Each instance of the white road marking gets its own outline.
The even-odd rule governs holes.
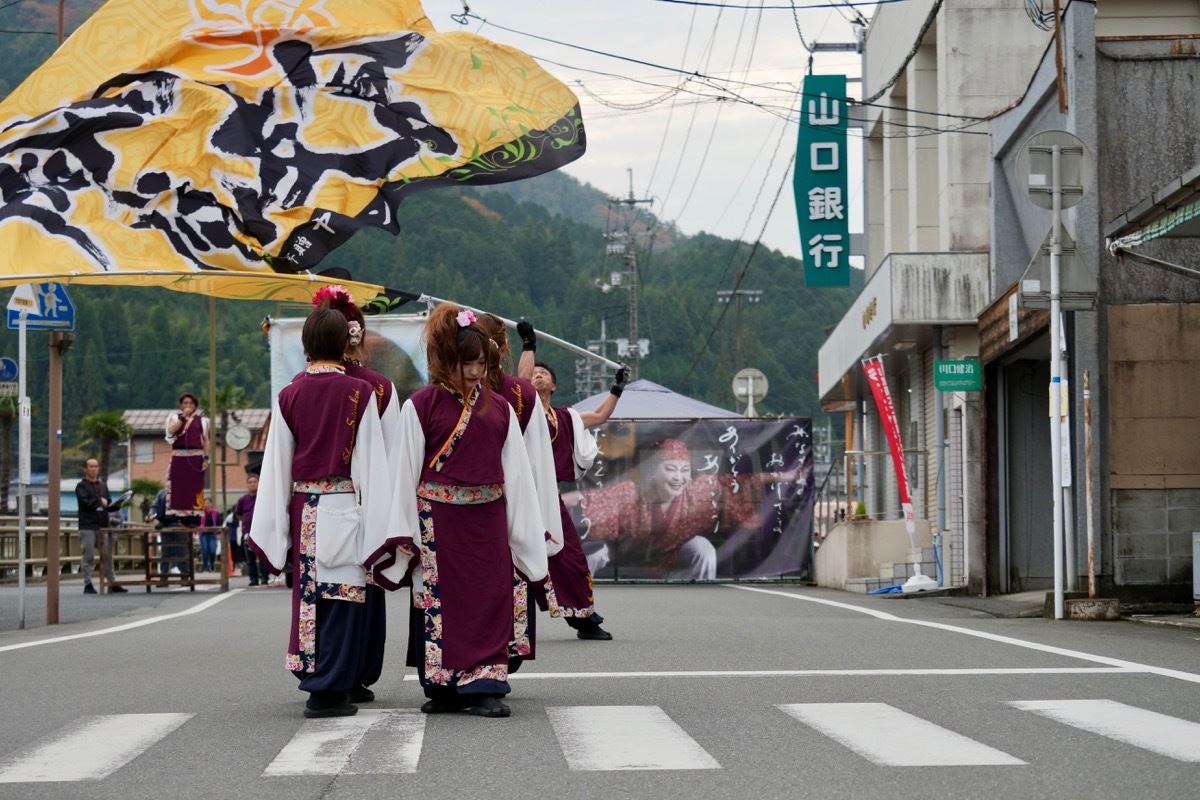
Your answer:
[[[553,729],[570,769],[586,771],[720,769],[720,764],[657,706],[577,706],[573,707],[550,707],[546,709]]]
[[[825,599],[805,596],[787,592],[733,584],[721,584],[728,588],[771,595],[838,608],[874,617],[881,620],[907,624],[960,634],[1081,660],[1117,667],[1124,671],[1154,674],[1200,684],[1200,674],[1164,668],[1072,650],[936,622],[906,619],[873,609]]]
[[[670,671],[586,672],[553,673],[527,672],[508,676],[509,680],[625,678],[669,678],[692,677],[696,678],[729,677],[820,677],[901,676],[1008,675],[1044,674],[1128,674],[1142,672],[1146,670],[1103,667],[1064,667],[1060,668],[937,668],[903,669],[896,668],[852,669],[753,670]],[[417,680],[417,675],[405,676],[404,680]]]
[[[780,709],[876,764],[887,766],[963,766],[1022,765],[1027,762],[883,703],[820,703],[778,705]]]
[[[82,633],[44,639],[12,645],[0,646],[0,653],[16,650],[98,636],[125,631],[202,612],[220,602],[240,593],[243,589],[235,589],[228,592],[208,599],[184,611],[159,616],[99,630]]]
[[[416,709],[391,709],[378,711],[382,718],[370,728],[369,732],[353,753],[348,767],[342,774],[358,775],[377,774],[408,774],[416,772],[423,744],[426,717]],[[373,713],[361,709],[359,715]]]
[[[64,782],[103,779],[128,763],[191,718],[194,714],[161,713],[157,714],[126,714],[81,718],[61,732],[48,737],[30,751],[17,754],[0,765],[0,783],[49,782]]]
[[[415,772],[422,746],[425,720],[418,712],[406,710],[361,710],[354,716],[306,720],[298,731],[262,773],[263,777],[310,775],[373,774],[398,774]],[[369,731],[372,735],[369,743],[363,744]]]
[[[1066,724],[1181,761],[1200,762],[1200,724],[1130,706],[1111,700],[1014,701],[1009,704],[1019,709],[1030,711]]]

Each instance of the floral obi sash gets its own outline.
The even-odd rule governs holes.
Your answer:
[[[295,481],[293,485],[293,491],[297,493],[310,494],[331,494],[354,493],[355,488],[351,478],[329,477],[318,480],[311,480]]]
[[[476,486],[464,486],[424,481],[418,485],[417,492],[418,497],[434,502],[458,505],[475,505],[493,502],[503,497],[503,485],[495,484]]]

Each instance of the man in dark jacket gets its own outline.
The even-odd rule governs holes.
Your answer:
[[[128,591],[123,587],[111,585],[116,580],[112,562],[112,548],[108,535],[101,538],[100,530],[108,526],[108,515],[107,508],[111,500],[107,485],[99,479],[99,465],[96,459],[90,458],[85,461],[85,475],[75,488],[79,512],[79,531],[81,554],[81,571],[84,581],[84,594],[97,594],[91,579],[95,551],[98,541],[103,549],[105,576],[110,584],[110,592],[120,593]]]

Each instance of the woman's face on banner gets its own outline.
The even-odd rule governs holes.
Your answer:
[[[673,499],[681,495],[692,480],[690,460],[666,459],[656,465],[651,481],[658,491],[661,499]]]

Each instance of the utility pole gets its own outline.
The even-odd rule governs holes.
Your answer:
[[[740,371],[744,368],[743,356],[742,311],[743,297],[747,303],[759,303],[764,291],[758,290],[735,289],[737,290],[718,290],[716,294],[719,302],[728,303],[732,297],[735,303],[736,325],[736,371]]]
[[[585,398],[603,391],[607,380],[610,376],[605,365],[590,358],[581,358],[576,360],[576,393],[581,398]],[[586,344],[588,351],[607,359],[607,347],[609,343],[606,333],[606,320],[601,318],[600,339],[589,339]]]
[[[61,534],[61,498],[62,394],[63,357],[74,336],[68,337],[58,330],[50,334],[50,348],[48,386],[49,391],[48,498],[46,549],[46,625],[59,624],[60,608]],[[107,563],[116,553],[107,548],[107,532],[100,531],[97,543],[102,569],[107,569]],[[57,14],[57,46],[61,47],[64,40],[64,0],[59,0]],[[102,477],[107,486],[108,476]]]
[[[619,256],[625,269],[620,272],[614,272],[611,277],[611,284],[599,284],[604,291],[614,287],[619,287],[624,283],[629,293],[629,336],[627,341],[617,340],[618,356],[625,358],[630,371],[630,380],[636,380],[639,375],[639,358],[648,353],[649,340],[641,340],[638,336],[638,275],[633,233],[633,214],[626,216],[624,230],[608,234],[607,254]],[[632,169],[628,170],[630,187],[627,198],[609,198],[609,203],[625,205],[631,210],[641,203],[652,203],[651,199],[636,199],[633,194]]]

